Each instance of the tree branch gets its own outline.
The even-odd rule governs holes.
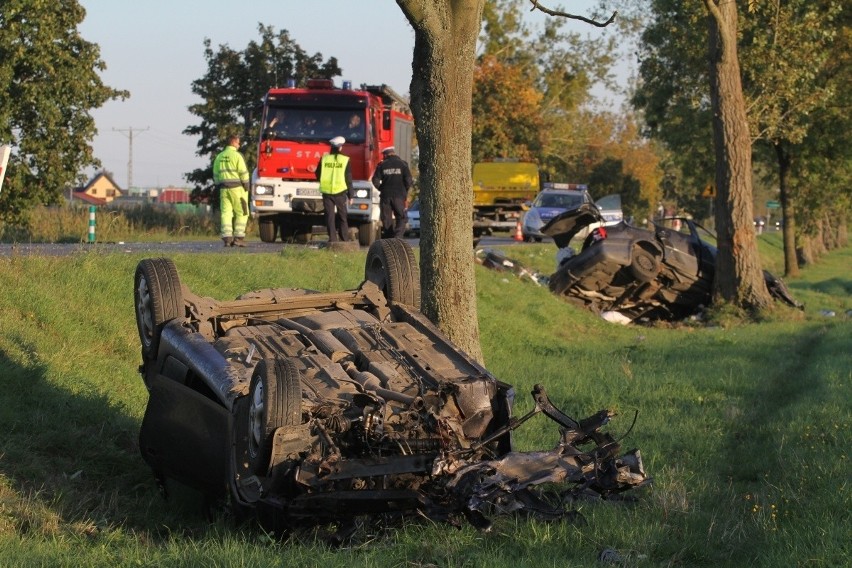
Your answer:
[[[578,20],[599,27],[605,27],[613,22],[618,13],[617,11],[614,11],[607,21],[602,23],[585,17],[559,11],[549,9],[540,5],[538,0],[529,0],[533,5],[531,11],[535,11],[537,9],[551,16],[558,16]]]

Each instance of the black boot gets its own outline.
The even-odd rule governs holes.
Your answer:
[[[235,237],[232,246],[239,247],[246,247],[246,244],[243,237]]]
[[[222,237],[223,243],[224,241],[224,246],[227,247],[233,246],[233,238],[231,237]]]

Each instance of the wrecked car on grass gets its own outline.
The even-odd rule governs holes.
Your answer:
[[[717,250],[710,242],[715,242],[715,235],[689,218],[669,218],[652,224],[650,230],[634,227],[624,222],[595,229],[584,239],[580,252],[575,254],[569,246],[570,241],[588,225],[604,222],[599,210],[591,205],[585,204],[557,216],[542,228],[542,233],[552,238],[559,249],[557,271],[549,277],[549,288],[554,293],[598,313],[616,312],[631,320],[679,320],[699,312],[711,303]],[[791,296],[783,281],[764,270],[764,279],[772,296],[794,307],[803,307]]]
[[[488,527],[487,514],[525,509],[558,516],[564,507],[547,506],[531,489],[542,483],[566,483],[574,494],[608,496],[648,482],[638,450],[620,455],[620,444],[609,434],[600,431],[613,414],[606,409],[577,422],[554,407],[541,385],[533,390],[534,409],[522,417],[511,416],[514,391],[457,348],[419,312],[420,294],[419,271],[411,249],[403,240],[387,239],[374,242],[366,258],[365,279],[356,290],[325,294],[303,289],[270,288],[246,293],[229,302],[196,295],[181,283],[174,263],[164,257],[140,261],[134,277],[135,310],[143,357],[140,371],[150,394],[139,437],[142,456],[160,482],[172,478],[214,497],[225,497],[235,506],[279,527],[334,522],[378,512],[416,511],[432,519],[451,521],[464,517],[479,527]],[[555,421],[554,449],[524,453],[512,451],[512,431],[539,413]]]

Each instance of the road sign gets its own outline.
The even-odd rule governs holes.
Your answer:
[[[702,198],[712,198],[716,197],[716,189],[714,184],[709,184],[705,186],[701,194]]]
[[[766,208],[769,209],[779,209],[781,206],[779,201],[778,201],[771,200],[766,202]]]
[[[0,190],[2,190],[2,186],[5,176],[6,168],[11,149],[11,147],[7,145],[2,145],[4,146],[0,146]]]

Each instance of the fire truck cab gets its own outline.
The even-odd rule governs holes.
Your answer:
[[[328,141],[335,136],[343,136],[346,141],[341,152],[349,157],[354,189],[353,200],[348,209],[348,220],[361,245],[368,246],[379,237],[381,229],[379,217],[379,193],[372,185],[370,179],[385,147],[394,146],[397,154],[410,163],[414,136],[413,118],[407,103],[387,85],[373,86],[363,85],[355,91],[349,82],[344,82],[342,88],[336,88],[332,80],[308,80],[306,88],[272,88],[264,98],[262,120],[257,151],[257,166],[252,178],[252,206],[259,219],[260,238],[265,242],[273,242],[279,237],[285,241],[307,242],[317,229],[325,232],[323,205],[316,176],[317,166],[323,154],[329,151]]]

